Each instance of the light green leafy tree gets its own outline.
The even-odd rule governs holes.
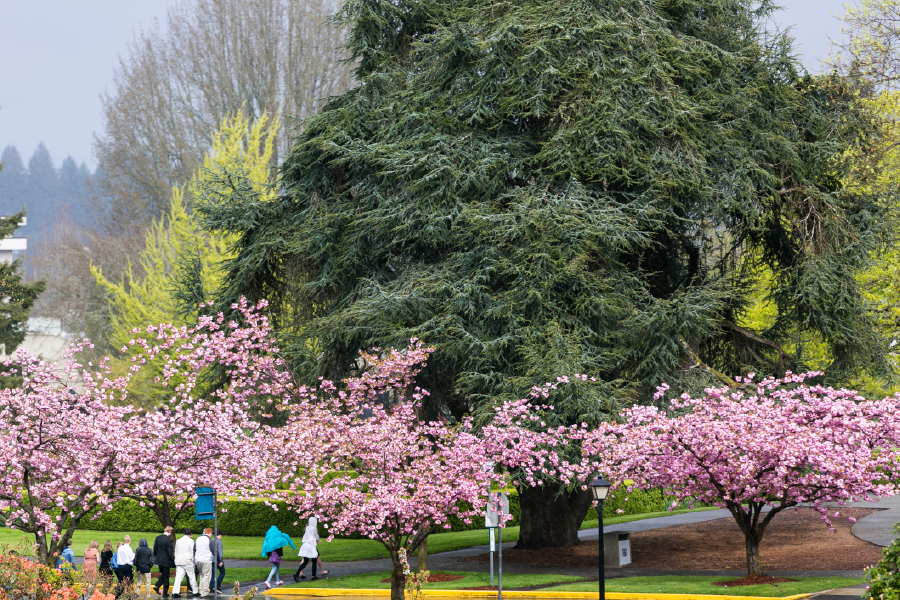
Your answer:
[[[122,348],[134,337],[133,329],[161,323],[185,324],[195,319],[197,305],[221,285],[220,265],[231,256],[229,248],[235,242],[232,236],[206,232],[187,208],[186,195],[208,187],[213,179],[238,177],[254,186],[264,198],[274,199],[272,159],[275,139],[281,123],[279,118],[264,114],[252,122],[240,113],[224,120],[214,135],[212,146],[205,157],[203,169],[187,185],[173,187],[168,215],[152,224],[145,237],[145,248],[139,257],[140,269],[129,266],[122,281],[111,281],[104,277],[101,266],[92,266],[92,271],[97,281],[107,292],[111,314],[112,328],[109,340],[115,347]],[[153,403],[166,399],[164,390],[155,388],[151,383],[157,374],[148,372],[143,385],[137,387],[140,402]]]

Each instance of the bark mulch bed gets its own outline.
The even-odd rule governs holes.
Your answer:
[[[760,548],[760,562],[763,569],[775,571],[832,570],[861,570],[879,561],[882,548],[854,537],[850,532],[851,524],[846,517],[860,518],[872,513],[871,509],[839,509],[841,517],[832,520],[836,532],[830,533],[817,512],[809,508],[783,511],[775,517],[766,530]],[[744,537],[732,519],[728,518],[631,534],[632,560],[631,568],[665,570],[747,570]],[[565,567],[596,567],[598,560],[597,540],[590,540],[573,547],[532,550],[506,550],[503,554],[504,562],[510,563]],[[461,558],[459,562],[488,562],[488,552],[477,556]]]
[[[434,574],[430,574],[427,581],[429,583],[436,583],[452,581],[463,579],[464,576],[460,575],[443,574],[438,573]],[[389,578],[381,580],[381,583],[390,583],[392,579]]]
[[[733,587],[764,584],[771,584],[789,582],[794,582],[798,581],[797,579],[773,577],[768,575],[764,575],[760,576],[747,576],[739,579],[717,582],[713,582],[712,585],[724,587]]]

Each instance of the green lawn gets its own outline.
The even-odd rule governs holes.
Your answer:
[[[319,549],[324,563],[383,558],[389,555],[380,543],[369,540],[336,539],[331,542],[320,542]],[[439,533],[430,536],[428,542],[429,553],[445,552],[488,543],[488,532],[484,529],[465,532]],[[140,532],[112,532],[77,530],[73,537],[73,546],[76,556],[81,556],[92,540],[97,540],[101,547],[106,540],[113,541],[113,547],[127,533],[132,537],[132,547],[136,549],[139,538],[146,537],[151,546],[158,533]],[[226,559],[263,559],[260,555],[262,537],[223,536],[223,541]],[[15,530],[0,528],[0,545],[28,547],[33,543],[33,537]],[[687,512],[686,510],[611,517],[604,520],[605,525],[627,522]],[[507,542],[518,540],[519,527],[504,528],[503,540]],[[581,528],[596,527],[598,521],[587,521]],[[285,558],[289,560],[297,558],[289,549]],[[707,507],[694,510],[709,510]],[[299,546],[299,538],[294,542]]]
[[[606,580],[606,591],[611,592],[646,593],[691,594],[781,597],[855,585],[865,582],[861,579],[834,577],[819,577],[801,578],[796,582],[728,588],[710,585],[714,582],[728,580],[728,576],[711,577],[689,576],[661,576],[657,577],[629,577]],[[598,584],[592,581],[566,584],[549,588],[555,591],[598,591]],[[742,574],[736,572],[735,579]]]
[[[370,540],[358,540],[336,539],[331,542],[320,541],[319,550],[324,563],[389,557],[381,543]],[[484,530],[435,534],[429,537],[428,545],[429,553],[434,553],[461,549],[476,545],[488,543],[488,533]],[[73,537],[73,548],[76,556],[81,556],[92,540],[97,540],[101,547],[106,540],[113,541],[113,548],[127,533],[132,539],[132,547],[136,549],[139,538],[146,537],[151,548],[157,533],[139,532],[116,532],[86,531],[78,530]],[[260,554],[263,537],[223,536],[223,544],[226,559],[254,559],[263,560]],[[5,528],[0,528],[0,545],[28,547],[33,543],[33,536]],[[514,541],[518,539],[519,527],[505,529],[503,537],[504,541]],[[285,560],[296,560],[296,552],[288,548],[285,554]],[[299,545],[299,539],[294,543]]]
[[[291,573],[282,573],[282,580],[291,582],[289,587],[312,588],[373,589],[390,589],[390,583],[382,583],[382,580],[390,578],[390,571],[354,575],[294,583],[291,577]],[[504,589],[520,588],[562,582],[577,581],[581,578],[564,575],[529,574],[505,574],[503,578]],[[486,573],[480,573],[449,571],[440,571],[436,573],[463,576],[463,579],[448,582],[428,584],[422,589],[456,589],[490,585],[490,575]],[[310,575],[307,569],[303,574]]]

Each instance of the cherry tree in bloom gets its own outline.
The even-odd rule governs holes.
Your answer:
[[[253,436],[260,431],[260,424],[248,417],[251,401],[281,395],[293,384],[274,348],[268,322],[263,312],[265,300],[253,307],[243,300],[231,307],[240,314],[241,323],[226,319],[222,313],[201,317],[197,326],[190,328],[162,324],[134,330],[135,338],[122,350],[131,354],[135,372],[150,361],[162,361],[164,365],[159,384],[172,388],[172,396],[167,406],[141,415],[137,461],[143,465],[140,479],[122,490],[122,495],[138,501],[156,514],[163,526],[172,526],[182,512],[194,506],[194,487],[203,486],[213,487],[221,495],[243,497],[271,487],[274,466],[266,462]],[[221,384],[204,394],[198,386],[202,376],[214,368],[221,369]]]
[[[414,379],[432,350],[415,341],[405,350],[361,355],[370,367],[361,377],[344,380],[340,387],[322,379],[315,388],[298,388],[287,409],[292,411],[288,426],[272,431],[271,455],[283,466],[282,482],[287,486],[286,500],[302,517],[316,516],[328,524],[332,535],[357,533],[383,543],[393,562],[391,597],[397,600],[403,599],[405,578],[401,553],[410,554],[435,530],[450,529],[449,518],[454,515],[466,521],[483,517],[487,500],[485,490],[489,481],[504,484],[504,469],[520,467],[528,484],[538,485],[532,474],[540,470],[561,474],[566,468],[552,466],[557,461],[552,445],[560,444],[557,434],[518,428],[518,424],[531,421],[535,407],[524,401],[499,408],[497,420],[482,432],[476,432],[470,418],[455,424],[421,421],[421,401],[428,392],[414,386]],[[496,462],[496,470],[485,471],[487,461]]]
[[[194,503],[194,489],[199,486],[213,487],[220,496],[247,494],[248,490],[264,488],[270,477],[263,467],[263,461],[253,442],[253,435],[260,426],[248,420],[244,411],[230,403],[210,403],[200,399],[140,415],[140,431],[131,433],[137,438],[134,453],[128,459],[140,463],[142,468],[127,485],[118,490],[120,496],[130,498],[151,509],[164,527],[173,526],[181,513],[192,508]]]
[[[660,487],[681,500],[702,501],[728,509],[745,537],[748,575],[760,576],[759,545],[769,524],[781,511],[807,503],[820,512],[824,524],[831,527],[831,518],[839,517],[839,511],[830,512],[826,506],[897,493],[897,462],[900,452],[900,397],[870,402],[853,391],[803,383],[817,372],[798,376],[790,373],[783,379],[767,378],[754,385],[747,380],[748,391],[727,388],[707,389],[701,399],[684,395],[671,401],[669,410],[635,406],[623,413],[624,425],[608,424],[585,436],[584,451],[599,460],[611,481],[633,480],[636,487]],[[662,386],[656,398],[662,398],[667,388]]]
[[[131,468],[125,459],[133,450],[128,417],[136,416],[133,408],[113,405],[127,385],[127,377],[112,379],[102,374],[105,365],[100,366],[100,375],[82,376],[82,366],[73,358],[84,345],[73,348],[63,365],[50,365],[22,352],[4,363],[4,374],[22,378],[21,387],[0,391],[0,514],[8,526],[34,534],[38,558],[48,566],[62,550],[81,519],[110,503],[118,488],[130,475]]]
[[[19,388],[0,390],[0,513],[7,525],[34,534],[38,557],[50,565],[83,518],[94,517],[120,497],[135,497],[154,508],[169,498],[189,499],[195,485],[211,485],[223,493],[237,494],[244,490],[267,489],[272,478],[259,446],[251,439],[260,426],[246,417],[249,395],[268,392],[267,376],[277,383],[282,375],[267,350],[267,325],[254,307],[242,306],[250,317],[241,327],[220,315],[205,319],[194,329],[164,325],[148,328],[148,337],[135,339],[133,346],[140,351],[126,375],[113,376],[105,359],[97,365],[80,363],[78,357],[89,344],[85,342],[69,348],[62,364],[48,364],[22,351],[4,363],[4,375],[22,379]],[[127,404],[130,378],[151,360],[165,361],[162,386],[172,385],[172,403],[158,411],[142,412]],[[229,381],[203,398],[194,396],[200,374],[212,364],[223,365]]]

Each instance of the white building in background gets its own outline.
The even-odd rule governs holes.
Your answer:
[[[11,262],[27,249],[27,238],[23,237],[8,237],[0,241],[0,261],[5,262]],[[27,216],[19,223],[19,227],[27,225]]]
[[[61,320],[57,318],[41,317],[30,317],[27,322],[27,333],[24,340],[17,350],[24,350],[35,356],[39,357],[47,362],[56,362],[61,361],[64,350],[74,341],[74,336],[63,330]]]
[[[61,360],[63,352],[74,339],[72,335],[63,331],[61,320],[56,318],[40,317],[30,317],[27,322],[27,332],[24,341],[17,349],[22,349],[49,362],[55,362]],[[20,256],[27,248],[27,237],[8,237],[0,241],[0,262],[11,262]],[[0,357],[6,358],[5,347],[0,344]],[[18,225],[23,226],[27,225],[26,217]]]

